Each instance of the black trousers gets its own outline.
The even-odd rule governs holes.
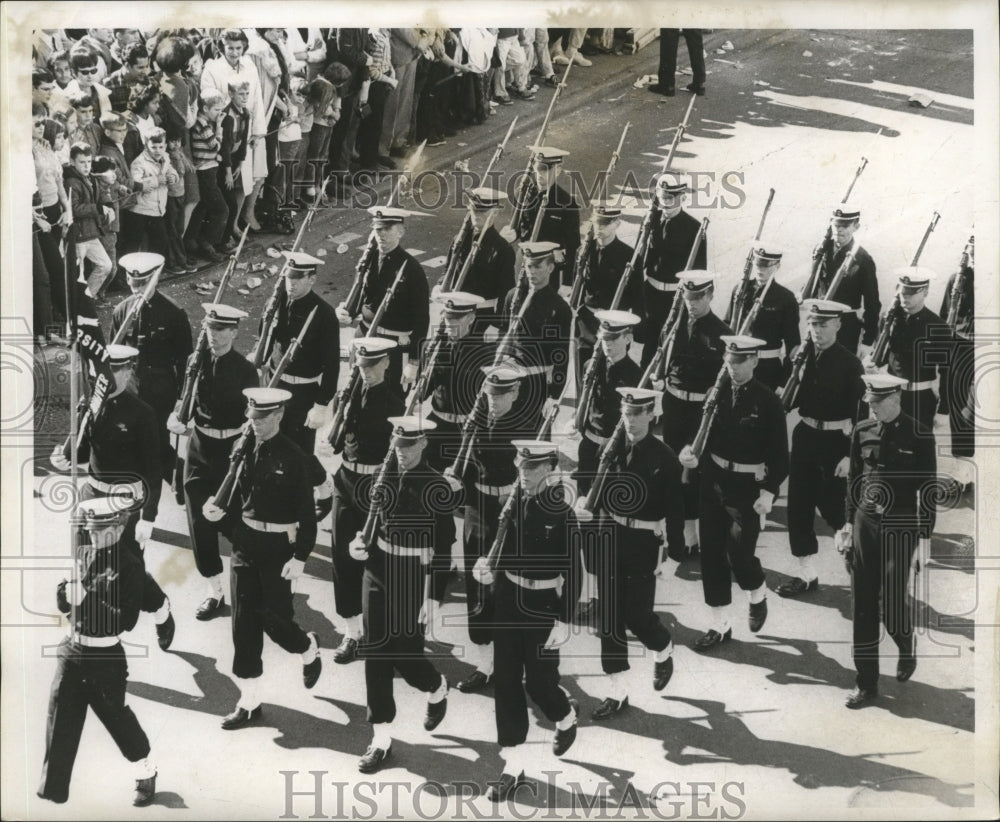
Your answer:
[[[953,349],[954,358],[951,365],[949,406],[949,419],[951,434],[951,446],[952,454],[957,457],[971,457],[975,455],[975,430],[973,418],[962,414],[967,409],[975,371],[975,346],[973,340],[958,338]]]
[[[463,534],[466,600],[469,638],[474,644],[485,645],[492,642],[495,623],[493,586],[481,585],[472,572],[478,559],[488,554],[496,537],[501,509],[506,502],[506,498],[484,494],[473,488],[470,492],[473,501],[464,508]]]
[[[665,390],[663,397],[663,441],[679,454],[683,447],[692,443],[700,425],[703,406],[703,402],[682,400]],[[682,485],[685,519],[694,519],[699,517],[701,491],[699,477],[701,469],[684,470]]]
[[[902,393],[901,406],[902,411],[916,420],[926,428],[928,432],[933,431],[935,413],[937,406],[937,399],[932,388],[927,388],[919,391],[904,390]]]
[[[558,613],[558,596],[555,589],[527,590],[510,581],[501,571],[495,582],[495,614],[497,624],[494,641],[494,680],[495,712],[498,740],[500,747],[516,746],[526,741],[529,723],[527,701],[529,696],[549,721],[557,722],[565,718],[571,710],[566,693],[559,686],[559,649],[547,650],[543,647],[551,631]]]
[[[839,430],[819,431],[799,421],[792,433],[787,510],[789,541],[792,555],[798,557],[818,554],[818,543],[814,526],[815,513],[817,509],[828,525],[836,532],[845,524],[846,477],[834,477],[835,466],[849,453],[851,439]]]
[[[129,514],[122,537],[121,542],[143,566],[144,572],[143,594],[140,607],[143,612],[154,613],[162,607],[166,600],[166,596],[162,589],[148,571],[145,571],[144,552],[135,537],[137,524],[140,517],[140,512],[134,511]],[[80,496],[81,501],[103,498],[109,495],[96,490],[88,483],[84,483],[81,489]]]
[[[701,29],[686,29],[682,31],[678,29],[660,29],[660,59],[658,72],[659,82],[662,86],[673,88],[675,84],[676,63],[679,38],[682,32],[687,46],[693,75],[693,81],[696,86],[704,86],[706,79],[706,72],[704,58],[703,36]]]
[[[169,485],[172,481],[176,460],[176,452],[172,443],[173,436],[166,427],[166,422],[176,406],[180,390],[175,374],[172,369],[159,367],[141,367],[137,373],[139,398],[151,406],[156,416],[161,464],[163,478]]]
[[[581,432],[582,436],[578,449],[578,463],[577,472],[575,477],[579,493],[583,495],[587,494],[592,486],[598,467],[603,446],[597,444],[587,437],[586,433]]]
[[[676,291],[663,292],[644,282],[642,287],[645,307],[645,316],[639,326],[637,339],[643,343],[643,349],[640,361],[641,368],[644,372],[653,358],[658,347],[659,337],[672,306]]]
[[[120,216],[123,224],[120,232],[119,255],[145,250],[166,256],[168,241],[165,215],[147,215],[129,211],[123,211]]]
[[[205,519],[202,513],[202,507],[209,497],[215,494],[223,480],[227,471],[233,446],[239,435],[223,440],[207,437],[194,428],[190,437],[183,484],[186,514],[197,570],[206,579],[223,573],[223,565],[220,557],[218,525]]]
[[[626,629],[631,630],[644,646],[654,651],[662,651],[670,644],[671,635],[654,611],[656,578],[654,574],[657,567],[661,540],[650,531],[624,527],[611,521],[608,527],[614,538],[600,546],[596,573],[600,605],[601,662],[603,671],[608,674],[629,670]]]
[[[316,429],[309,428],[306,424],[306,418],[315,403],[319,393],[319,383],[292,384],[282,380],[278,386],[291,392],[292,396],[285,405],[284,414],[281,421],[280,430],[290,438],[309,455],[314,454]]]
[[[442,676],[425,655],[423,630],[417,619],[423,602],[425,569],[418,557],[389,556],[375,546],[370,552],[363,579],[365,641],[361,650],[364,660],[369,722],[375,724],[392,722],[396,715],[396,706],[393,694],[393,678],[397,671],[410,686],[430,694],[441,686]]]
[[[227,238],[225,230],[229,222],[229,205],[226,197],[220,187],[219,166],[197,171],[197,176],[200,198],[193,211],[185,238],[186,246],[208,245],[214,248]]]
[[[732,599],[731,592],[732,578],[745,591],[755,590],[764,584],[765,578],[760,561],[755,554],[760,528],[759,515],[752,509],[760,491],[757,482],[751,474],[731,472],[717,467],[713,464],[705,469],[701,481],[701,504],[699,521],[701,570],[705,603],[714,607],[730,605]]]
[[[856,685],[864,690],[875,690],[878,686],[880,626],[879,597],[883,598],[881,620],[903,657],[914,654],[913,619],[913,602],[907,591],[912,557],[918,541],[918,534],[913,528],[883,526],[879,517],[857,510],[854,520],[854,550],[852,556],[853,659],[857,672]]]
[[[379,141],[381,137],[383,116],[387,98],[391,90],[387,84],[382,82],[372,82],[369,89],[368,103],[371,110],[370,114],[361,120],[357,130],[357,148],[359,155],[360,167],[367,169],[376,169],[377,165]]]
[[[290,581],[281,577],[282,568],[293,555],[292,544],[285,533],[266,533],[254,530],[240,522],[234,528],[233,558],[231,563],[232,631],[234,646],[233,675],[242,678],[256,678],[262,675],[262,655],[264,634],[289,653],[303,653],[310,647],[309,637],[294,620],[293,598]]]
[[[132,710],[125,703],[128,669],[125,655],[121,644],[106,648],[89,648],[72,642],[66,637],[58,647],[56,673],[51,687],[46,726],[46,750],[38,796],[61,804],[68,799],[71,777],[88,709],[91,708],[110,734],[125,758],[134,763],[148,756],[150,749],[149,741]]]
[[[365,563],[350,556],[349,544],[364,526],[368,514],[371,491],[375,476],[358,474],[342,466],[334,476],[333,514],[332,577],[337,615],[346,619],[362,614],[362,582]]]

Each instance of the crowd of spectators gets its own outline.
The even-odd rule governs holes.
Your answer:
[[[588,29],[255,29],[184,29],[145,31],[132,29],[36,30],[33,35],[32,114],[36,187],[33,216],[34,321],[39,343],[56,338],[65,318],[66,283],[82,275],[96,300],[123,286],[116,259],[130,251],[149,250],[166,256],[165,277],[180,275],[223,260],[245,228],[252,233],[289,233],[295,229],[289,216],[315,198],[349,199],[354,172],[393,169],[414,145],[442,146],[462,128],[485,123],[496,107],[534,100],[540,84],[557,85],[555,70],[570,63],[591,65],[583,53]],[[589,47],[607,51],[613,29],[591,29]]]

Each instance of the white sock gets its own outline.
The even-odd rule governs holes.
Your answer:
[[[154,620],[157,625],[162,624],[167,620],[170,615],[170,603],[169,598],[165,598],[163,605],[154,613]]]
[[[223,598],[222,575],[218,574],[207,579],[209,590],[209,596],[219,599]]]
[[[311,664],[318,657],[319,651],[318,643],[314,634],[310,634],[309,637],[310,644],[306,651],[302,652],[301,657],[303,664],[306,665]]]
[[[758,587],[757,589],[747,592],[748,597],[750,604],[758,604],[766,599],[766,583]]]
[[[727,617],[727,606],[711,606],[713,627],[718,633],[723,634],[731,628]]]
[[[555,723],[558,730],[566,730],[573,725],[577,718],[576,712],[570,704],[570,711],[564,718]],[[569,698],[569,693],[561,685],[560,688]]]
[[[142,779],[148,779],[157,775],[156,765],[151,758],[147,757],[131,763],[131,768],[133,772],[133,778],[137,780]]]
[[[672,656],[674,648],[672,640],[665,649],[655,652],[654,660],[658,663],[665,661]]]
[[[618,672],[607,675],[609,695],[609,697],[621,703],[627,696],[627,690],[624,672]]]
[[[685,545],[689,547],[699,543],[698,526],[698,519],[685,519],[684,534]]]
[[[362,615],[358,615],[346,618],[345,632],[345,636],[359,641],[362,635],[363,626]]]
[[[488,644],[475,646],[479,655],[479,661],[477,666],[477,670],[490,677],[494,671],[494,660],[493,643]]]
[[[440,702],[446,698],[448,691],[448,685],[445,677],[441,675],[441,682],[438,688],[428,695],[428,703],[433,704]]]
[[[259,678],[245,678],[235,677],[237,685],[240,690],[240,697],[237,703],[237,707],[248,711],[252,711],[260,705],[260,699],[258,694]]]
[[[597,598],[597,584],[596,575],[584,570],[583,574],[581,590],[580,602],[586,602],[589,600]]]
[[[383,750],[388,750],[391,745],[392,737],[393,723],[380,723],[372,725],[373,731],[372,746]]]
[[[811,582],[819,577],[815,567],[816,554],[799,557],[800,571],[801,578],[807,582]]]

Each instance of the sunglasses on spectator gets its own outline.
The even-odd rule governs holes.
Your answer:
[[[76,70],[80,74],[93,75],[97,74],[99,69],[96,67],[92,67],[90,68],[82,68]]]

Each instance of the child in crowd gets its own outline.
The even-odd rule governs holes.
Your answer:
[[[305,106],[303,94],[306,87],[306,79],[297,75],[291,78],[286,102],[287,110],[278,134],[278,144],[277,163],[274,173],[274,184],[278,190],[280,199],[285,207],[292,207],[295,198],[294,185],[294,172],[300,146],[303,141],[301,126],[302,113]]]
[[[186,197],[186,179],[190,163],[183,149],[183,133],[172,130],[166,132],[167,155],[176,173],[176,181],[168,186],[167,210],[165,217],[168,250],[164,271],[170,275],[196,272],[196,267],[187,257],[184,242],[184,217]]]
[[[74,114],[69,136],[69,143],[83,142],[90,146],[92,153],[96,155],[99,151],[103,136],[100,126],[95,122],[93,103],[90,94],[78,92],[69,97]]]
[[[115,216],[110,206],[100,202],[98,185],[91,175],[93,156],[92,148],[84,142],[77,142],[70,147],[70,162],[64,169],[64,178],[72,213],[72,224],[69,229],[68,239],[75,244],[77,259],[81,267],[86,259],[91,261],[93,268],[87,279],[88,290],[93,297],[98,297],[105,282],[112,270],[112,262],[100,239]]]
[[[218,263],[236,244],[225,232],[230,210],[219,186],[220,165],[221,155],[220,122],[225,106],[225,98],[219,90],[208,88],[200,93],[200,109],[190,133],[190,142],[194,166],[197,173],[200,197],[192,216],[186,238],[186,246],[199,256],[212,263]]]
[[[230,98],[221,118],[222,134],[220,149],[221,160],[219,167],[219,174],[221,189],[228,211],[223,237],[239,240],[240,235],[236,230],[236,224],[245,196],[244,183],[241,179],[241,170],[247,157],[250,122],[250,116],[248,108],[250,89],[249,82],[238,81],[227,84]]]
[[[177,173],[173,168],[166,153],[166,135],[162,129],[157,128],[146,136],[144,151],[131,164],[132,179],[140,185],[135,204],[130,209],[134,222],[132,236],[122,238],[122,250],[126,253],[142,250],[147,250],[167,256],[167,238],[165,220],[169,186],[176,182]]]

